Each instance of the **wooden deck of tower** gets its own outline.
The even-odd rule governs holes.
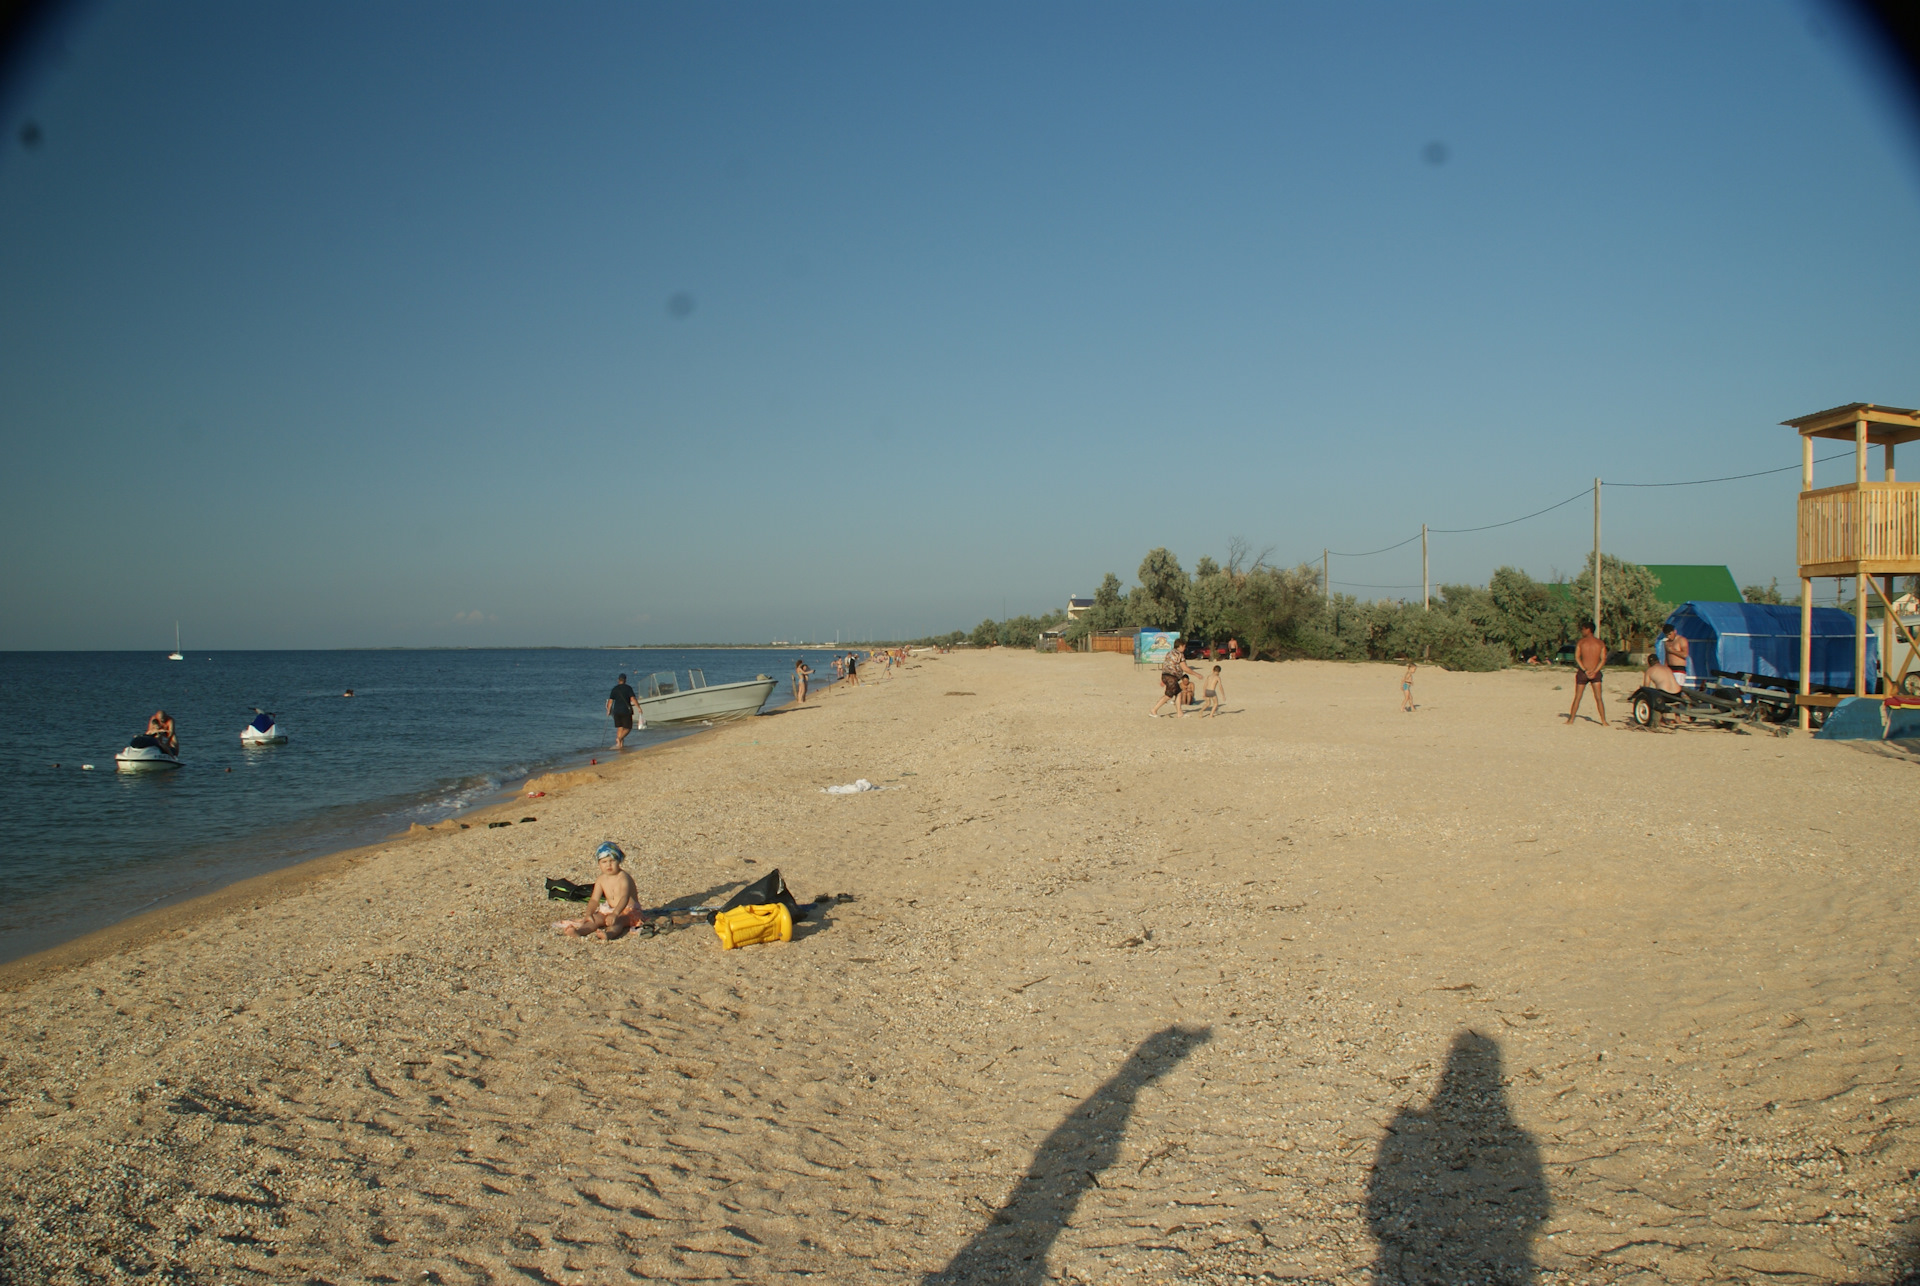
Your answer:
[[[1870,585],[1890,611],[1895,575],[1920,575],[1920,483],[1896,481],[1896,445],[1920,439],[1920,410],[1854,403],[1782,422],[1800,433],[1802,440],[1802,490],[1799,497],[1797,555],[1801,585],[1800,703],[1802,728],[1808,727],[1810,707],[1832,705],[1842,698],[1811,694],[1811,630],[1814,577],[1854,578],[1856,585],[1854,695],[1867,698],[1885,695],[1867,690],[1867,616]],[[1814,489],[1814,441],[1817,437],[1854,442],[1856,471],[1850,484]],[[1869,480],[1869,448],[1882,448],[1883,479]],[[1891,625],[1883,646],[1893,647]],[[1884,674],[1893,658],[1882,657]]]

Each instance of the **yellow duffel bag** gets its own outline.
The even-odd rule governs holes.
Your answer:
[[[774,941],[791,941],[793,918],[786,906],[777,902],[763,905],[742,906],[714,914],[713,924],[723,949]]]

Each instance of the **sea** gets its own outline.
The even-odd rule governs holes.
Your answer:
[[[433,823],[509,796],[528,775],[608,760],[614,736],[605,700],[621,671],[642,691],[649,673],[700,670],[710,685],[768,675],[781,679],[767,709],[791,699],[788,682],[796,656],[810,655],[817,685],[832,676],[819,651],[728,649],[193,651],[177,662],[157,652],[0,653],[0,861],[0,961],[15,959],[146,910],[200,895],[236,880]],[[174,716],[185,767],[164,772],[116,773],[114,757],[159,708]],[[288,742],[270,747],[243,747],[239,736],[258,708],[274,713]],[[627,739],[631,749],[652,745],[699,729],[650,728]]]

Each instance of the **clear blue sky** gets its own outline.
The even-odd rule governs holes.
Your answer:
[[[1855,400],[1920,406],[1920,140],[1842,19],[1815,4],[405,4],[182,3],[108,4],[84,13],[9,100],[0,188],[0,648],[161,647],[181,619],[190,647],[595,643],[917,634],[1056,605],[1165,544],[1189,566],[1237,535],[1289,562],[1525,513],[1608,478],[1695,478],[1798,462],[1784,418]],[[1608,551],[1646,562],[1727,562],[1742,581],[1792,576],[1794,476],[1710,488],[1607,494]],[[1586,503],[1499,532],[1435,539],[1433,579],[1482,581],[1500,563],[1573,574],[1592,538]],[[1418,547],[1334,565],[1336,582],[1418,586]]]

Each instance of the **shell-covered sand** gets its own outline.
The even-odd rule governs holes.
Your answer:
[[[11,1281],[586,1283],[663,1280],[991,1283],[1209,1281],[1887,1282],[1905,1270],[1916,1200],[1915,762],[1852,745],[1704,730],[1657,735],[1558,719],[1571,697],[1564,673],[1419,674],[1416,714],[1401,714],[1394,666],[1229,663],[1224,717],[1146,720],[1158,684],[1121,657],[992,652],[925,658],[895,677],[625,760],[490,817],[517,824],[417,836],[280,876],[10,970],[0,1006],[0,1212]],[[542,877],[590,878],[593,846],[621,841],[648,903],[713,898],[778,865],[798,895],[855,894],[790,943],[723,952],[707,926],[601,945],[554,937]],[[886,790],[847,797],[819,793],[860,776]],[[1630,680],[1610,680],[1617,721]]]

